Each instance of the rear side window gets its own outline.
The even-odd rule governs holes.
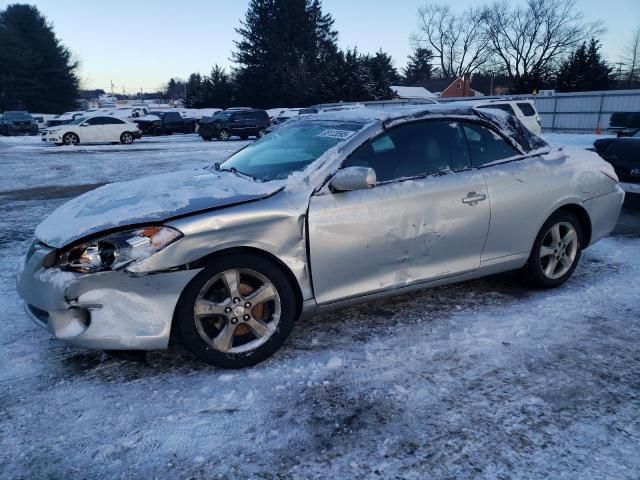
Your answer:
[[[107,123],[108,118],[104,117],[92,117],[86,121],[87,124],[92,125],[103,125]]]
[[[469,124],[464,124],[464,130],[471,156],[471,164],[476,167],[488,164],[497,161],[520,155],[518,151],[510,145],[498,134],[492,130],[480,125],[467,123]]]
[[[399,126],[380,136],[363,144],[345,161],[344,166],[363,166],[372,168],[376,171],[377,181],[382,182],[417,176],[445,174],[454,171],[469,168],[469,154],[461,127],[458,122],[423,122]]]
[[[528,117],[531,116],[535,116],[536,112],[532,105],[528,103],[524,102],[522,103],[517,103],[517,105],[524,115],[524,116]]]
[[[125,122],[120,119],[112,117],[106,118],[107,117],[103,118],[102,117],[103,123],[101,124],[124,124]]]

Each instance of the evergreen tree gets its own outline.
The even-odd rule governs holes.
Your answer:
[[[377,100],[392,99],[393,93],[390,86],[398,83],[399,77],[398,73],[393,65],[393,61],[391,57],[380,49],[375,55],[366,58],[366,63],[368,67],[371,78],[370,79],[373,87],[372,94],[372,100]]]
[[[259,107],[288,106],[311,104],[325,99],[327,94],[335,93],[335,69],[338,59],[337,34],[333,29],[333,18],[328,14],[322,14],[321,0],[251,0],[242,25],[237,31],[242,39],[237,41],[233,59],[239,65],[235,73],[238,86],[238,100],[242,103]]]
[[[416,47],[412,54],[408,56],[408,62],[403,71],[404,80],[403,81],[405,85],[410,86],[421,81],[431,79],[433,76],[433,68],[431,64],[433,57],[432,51],[426,48]]]
[[[223,68],[216,64],[212,69],[210,75],[205,79],[204,86],[204,107],[214,107],[226,109],[234,104],[235,95],[234,86],[229,76]]]
[[[186,91],[185,106],[189,108],[203,108],[205,101],[205,92],[204,83],[201,75],[196,73],[192,73],[189,78],[186,84]]]
[[[72,61],[70,52],[56,37],[52,26],[35,6],[15,4],[0,12],[0,110],[25,109],[36,112],[49,113],[59,113],[73,108],[78,94],[77,62]]]
[[[173,100],[181,99],[185,98],[186,83],[182,80],[178,78],[171,78],[166,87],[164,94],[166,99]]]
[[[587,46],[586,42],[579,46],[560,67],[557,77],[556,83],[556,87],[559,91],[566,92],[601,90],[605,90],[609,88],[611,69],[606,63],[599,53],[600,45],[597,40],[592,39]]]
[[[339,94],[339,99],[343,101],[364,101],[374,99],[375,86],[369,66],[370,58],[369,56],[359,54],[357,48],[341,53],[338,72]]]

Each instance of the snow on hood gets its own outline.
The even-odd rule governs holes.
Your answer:
[[[265,197],[276,192],[283,187],[284,181],[257,182],[230,172],[203,169],[174,172],[146,177],[131,181],[108,184],[80,196],[60,206],[36,228],[36,238],[49,246],[59,248],[84,237],[104,230],[136,224],[165,220],[182,214],[191,213],[215,207],[227,206],[241,202]]]

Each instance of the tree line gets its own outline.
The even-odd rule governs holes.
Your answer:
[[[364,53],[355,49],[340,50],[333,17],[323,10],[321,0],[252,0],[237,30],[239,37],[230,56],[234,66],[228,70],[216,64],[208,73],[193,73],[184,81],[172,78],[161,94],[166,98],[185,98],[188,106],[198,108],[239,106],[271,107],[304,106],[318,103],[388,99],[392,96],[391,85],[424,85],[432,79],[471,75],[473,88],[489,93],[498,84],[511,93],[526,93],[545,88],[569,91],[640,87],[640,28],[633,33],[617,69],[603,58],[598,38],[604,30],[602,22],[586,22],[572,0],[528,0],[523,4],[505,0],[456,12],[446,3],[429,3],[418,10],[418,29],[410,38],[413,48],[402,71],[396,70],[392,57],[381,49],[374,53]],[[78,64],[56,36],[52,26],[35,6],[15,4],[0,12],[0,111],[21,108],[48,113],[71,109],[79,96]]]

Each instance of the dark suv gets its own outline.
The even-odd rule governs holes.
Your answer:
[[[179,133],[193,133],[195,130],[195,121],[188,119],[184,119],[177,111],[170,111],[160,112],[152,111],[149,115],[159,117],[155,119],[147,116],[133,119],[143,133],[149,135],[157,135]]]
[[[27,111],[5,111],[0,124],[0,134],[9,136],[16,135],[38,135],[39,131],[37,123]]]
[[[249,136],[262,137],[270,124],[269,116],[265,110],[253,109],[247,109],[245,110],[229,110],[217,113],[212,117],[203,117],[200,122],[199,127],[199,134],[203,139],[208,141],[216,138],[221,141],[227,141],[232,136],[238,136],[243,139],[247,139]]]

